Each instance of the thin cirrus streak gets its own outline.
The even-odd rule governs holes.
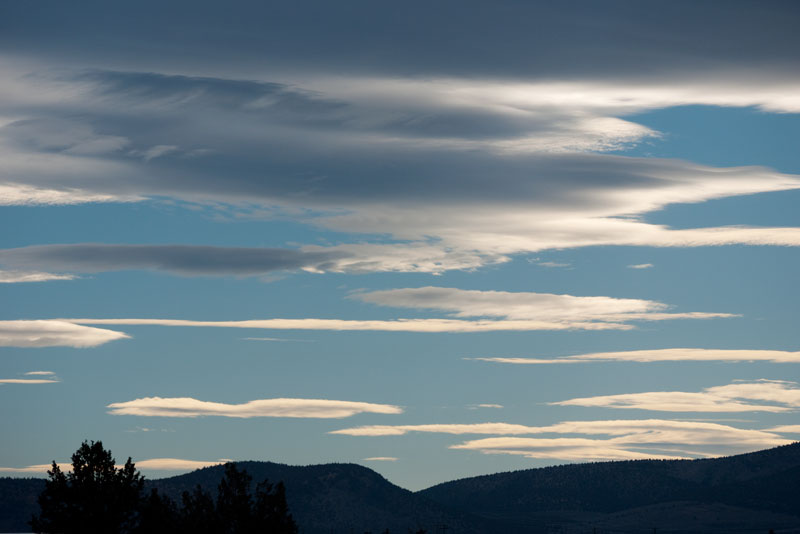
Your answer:
[[[646,441],[657,442],[683,442],[697,444],[721,444],[735,442],[755,445],[772,446],[785,443],[775,429],[762,430],[744,429],[717,423],[679,420],[651,419],[634,420],[567,421],[551,425],[537,426],[503,423],[396,425],[370,425],[337,430],[329,433],[334,434],[356,436],[382,436],[403,435],[413,432],[461,435],[466,434],[503,435],[558,434],[575,434],[627,436],[639,436]]]
[[[796,382],[763,379],[755,381],[739,381],[728,385],[711,387],[698,392],[666,391],[634,393],[577,398],[547,404],[556,406],[576,406],[675,412],[770,412],[774,413],[793,412],[800,408],[800,388]]]
[[[5,384],[35,385],[36,384],[48,384],[61,382],[59,380],[49,379],[0,379],[0,385]]]
[[[379,320],[299,319],[273,319],[230,321],[203,321],[172,319],[145,319],[141,318],[111,319],[75,318],[62,320],[77,324],[112,325],[155,325],[166,326],[322,330],[365,330],[419,332],[463,332],[557,330],[628,330],[634,327],[628,322],[682,319],[734,318],[734,314],[710,312],[667,312],[669,306],[661,302],[638,299],[627,299],[602,296],[581,296],[528,292],[482,291],[440,287],[422,287],[385,290],[351,294],[350,298],[367,303],[391,307],[435,310],[449,314],[449,318]]]
[[[32,271],[22,271],[0,270],[0,283],[22,283],[41,282],[59,280],[72,280],[76,278],[74,275],[68,274],[60,274]]]
[[[99,346],[112,341],[129,338],[127,334],[112,330],[90,327],[77,324],[73,322],[60,320],[13,320],[9,321],[0,321],[0,346],[6,346],[32,348],[52,347],[63,346],[77,348],[86,348]]]
[[[736,362],[763,361],[779,363],[800,363],[800,352],[796,351],[729,349],[675,348],[663,349],[591,353],[552,358],[494,357],[477,357],[464,359],[502,363],[527,365],[550,364],[568,364],[594,362],[650,362],[673,361],[717,361]]]
[[[222,464],[227,460],[204,461],[170,458],[155,458],[136,461],[135,465],[137,469],[157,471],[189,471]],[[0,467],[0,473],[17,474],[45,474],[48,470],[52,469],[52,464],[36,464],[23,467]],[[68,462],[56,462],[62,472],[68,472],[72,470],[72,465]],[[118,464],[117,468],[123,467]]]
[[[192,398],[172,398],[148,397],[125,402],[112,403],[107,406],[111,415],[127,415],[157,417],[191,418],[207,416],[238,418],[269,417],[302,418],[345,418],[361,413],[398,414],[403,412],[402,408],[392,405],[322,399],[277,398],[254,400],[239,404],[232,404],[203,401]]]
[[[395,436],[415,432],[457,435],[472,434],[495,436],[452,445],[451,449],[475,450],[487,454],[506,454],[537,458],[581,461],[656,458],[687,458],[716,456],[784,445],[792,442],[774,429],[745,429],[717,423],[679,420],[646,419],[634,420],[567,421],[551,425],[536,426],[502,423],[400,425],[374,425],[348,428],[330,432],[334,434],[354,436]],[[568,434],[588,436],[605,435],[611,439],[600,439],[592,437],[525,438],[515,437],[533,434]]]

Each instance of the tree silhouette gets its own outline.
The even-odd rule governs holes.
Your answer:
[[[31,526],[34,531],[47,533],[56,532],[67,534],[77,533],[92,534],[133,532],[136,526],[138,507],[144,481],[129,457],[123,468],[117,469],[110,451],[103,450],[102,442],[84,442],[72,456],[72,471],[64,474],[54,461],[43,491],[39,498],[41,513],[32,517]]]
[[[149,495],[143,496],[144,479],[129,458],[122,468],[117,468],[110,451],[103,450],[102,442],[84,442],[72,457],[72,471],[65,474],[54,461],[44,488],[39,497],[41,513],[33,517],[30,524],[36,533],[92,534],[297,534],[298,530],[286,503],[285,489],[281,481],[274,486],[266,480],[256,486],[255,495],[251,494],[252,477],[232,463],[225,464],[223,477],[218,486],[216,500],[198,485],[193,492],[183,492],[181,509],[172,500],[153,489]]]

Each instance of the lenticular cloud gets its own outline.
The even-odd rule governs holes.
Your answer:
[[[242,404],[231,404],[203,401],[192,398],[172,398],[148,397],[108,405],[109,413],[115,415],[130,415],[191,418],[205,416],[215,416],[237,418],[270,417],[303,418],[342,418],[361,413],[397,414],[403,411],[400,407],[391,405],[346,401],[319,399],[282,398],[253,400]]]
[[[16,320],[12,321],[0,321],[0,346],[5,346],[33,348],[67,346],[65,347],[85,348],[98,346],[115,340],[129,338],[127,334],[116,331],[80,325],[69,322],[56,320]]]

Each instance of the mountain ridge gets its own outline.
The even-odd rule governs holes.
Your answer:
[[[619,529],[660,526],[674,532],[749,532],[800,528],[800,442],[739,455],[697,460],[640,460],[570,464],[495,473],[443,482],[415,493],[395,485],[377,472],[358,464],[337,463],[296,466],[272,462],[247,461],[235,462],[258,482],[266,478],[273,482],[284,481],[288,504],[303,534],[370,532],[436,532],[443,524],[453,533],[476,534],[509,531],[574,533]],[[0,478],[0,532],[22,532],[36,507],[36,497],[44,485],[44,479]],[[177,476],[148,480],[146,485],[176,499],[199,484],[212,492],[222,477],[222,466],[212,466]]]

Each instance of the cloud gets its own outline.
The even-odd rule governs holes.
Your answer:
[[[57,280],[71,280],[75,278],[75,275],[61,274],[57,274],[42,272],[8,271],[0,270],[0,283],[16,283],[37,282]]]
[[[487,263],[507,261],[503,256],[492,258],[473,253],[451,253],[436,247],[424,245],[400,245],[396,246],[356,244],[325,247],[317,246],[305,246],[300,249],[179,245],[124,245],[89,243],[75,244],[43,245],[0,250],[0,264],[20,269],[44,269],[83,273],[89,273],[126,270],[146,270],[163,271],[186,276],[258,276],[276,271],[297,270],[319,273],[327,272],[354,273],[393,271],[439,272],[454,269],[473,269]],[[29,281],[18,279],[24,276],[48,276],[42,279],[72,279],[73,275],[51,275],[44,273],[21,273],[15,277],[13,272],[5,271],[10,281]],[[4,281],[4,272],[0,270],[0,282]]]
[[[55,376],[55,373],[51,371],[32,371],[24,373],[25,376]]]
[[[242,339],[244,340],[253,341],[280,342],[314,342],[314,340],[302,339],[279,338],[271,337],[247,337]]]
[[[629,265],[626,267],[633,269],[649,269],[654,267],[654,265],[650,263],[645,263],[643,264],[637,264]]]
[[[798,60],[792,52],[800,46],[793,24],[799,9],[792,3],[754,3],[737,1],[726,7],[713,3],[658,3],[645,8],[625,9],[629,4],[618,0],[602,5],[584,0],[567,6],[557,3],[519,3],[500,10],[487,10],[482,2],[447,1],[432,8],[425,2],[411,1],[388,8],[369,2],[358,2],[347,13],[325,1],[318,1],[277,9],[259,3],[243,5],[241,16],[228,21],[236,30],[234,39],[221,23],[225,11],[217,5],[181,1],[157,18],[151,15],[162,4],[148,0],[120,8],[102,5],[91,11],[72,9],[54,2],[51,17],[43,18],[19,5],[8,6],[7,17],[16,22],[5,34],[6,49],[55,64],[103,65],[114,62],[132,70],[135,66],[189,71],[242,72],[256,78],[267,72],[320,72],[347,77],[373,74],[419,77],[471,75],[477,79],[623,79],[633,86],[632,79],[685,82],[696,79],[720,83],[721,71],[732,70],[744,87],[731,83],[727,90],[740,92],[759,83],[768,87],[797,73]],[[145,34],[153,47],[129,48]],[[415,38],[396,45],[413,28]],[[427,7],[425,25],[415,18]],[[106,29],[98,35],[91,32],[100,26]],[[80,40],[68,38],[75,34],[87,36]],[[453,19],[454,9],[460,10],[458,20]],[[182,23],[182,31],[176,34],[175,27]]]
[[[189,471],[211,466],[220,465],[226,462],[225,460],[209,461],[201,461],[170,458],[156,458],[152,459],[140,460],[135,462],[135,467],[140,470],[161,471]],[[52,464],[37,464],[19,468],[5,467],[0,467],[0,473],[19,474],[44,474],[52,468]],[[68,462],[57,462],[62,472],[68,472],[72,470],[72,465]],[[117,469],[123,466],[117,465]]]
[[[113,195],[93,193],[88,191],[75,188],[61,189],[56,189],[45,187],[38,187],[10,182],[0,183],[0,206],[39,206],[70,205],[90,203],[113,202],[130,200],[134,198],[125,198]]]
[[[779,413],[796,411],[800,406],[800,390],[796,382],[769,380],[764,379],[751,382],[737,382],[727,385],[707,388],[700,392],[661,391],[577,398],[548,404],[560,406],[575,406],[677,412],[766,412]]]
[[[268,417],[309,418],[342,418],[361,413],[399,414],[404,411],[398,406],[359,402],[316,399],[303,399],[283,398],[254,400],[241,404],[229,404],[203,401],[192,398],[172,398],[148,397],[125,402],[108,404],[109,413],[113,415],[129,415],[157,417],[187,417],[216,416],[238,418]]]
[[[85,348],[98,346],[115,340],[129,338],[127,334],[116,331],[84,326],[60,320],[13,320],[9,321],[0,321],[0,346],[7,346],[31,348],[51,347],[62,346],[78,348]]]
[[[57,383],[61,380],[47,379],[0,379],[0,385],[5,384],[42,384]]]
[[[513,321],[536,320],[568,323],[619,323],[635,320],[663,320],[667,319],[732,317],[728,314],[691,312],[687,313],[667,313],[668,306],[660,302],[637,299],[628,299],[599,296],[591,297],[543,293],[467,290],[431,286],[427,287],[384,290],[353,294],[350,298],[385,306],[446,311],[456,317],[500,317]]]
[[[572,265],[569,263],[561,263],[549,261],[538,261],[540,262],[536,262],[536,264],[544,267],[553,268],[562,268],[569,267]]]
[[[149,325],[158,326],[262,329],[283,330],[375,331],[393,332],[454,333],[516,331],[631,330],[634,326],[623,323],[586,320],[588,321],[504,320],[415,319],[375,320],[351,320],[306,318],[296,319],[263,319],[232,321],[204,321],[173,319],[124,318],[120,319],[71,318],[59,320],[77,324],[122,325],[139,326]],[[647,320],[682,319],[704,319],[734,316],[729,314],[693,313],[651,315]]]
[[[468,358],[468,359],[511,364],[564,364],[617,361],[622,362],[696,361],[718,361],[737,362],[764,361],[780,363],[800,363],[800,352],[771,350],[722,349],[676,348],[662,349],[610,352],[580,354],[555,358],[487,357]]]
[[[178,147],[173,145],[158,145],[145,150],[142,154],[142,156],[145,161],[149,161],[155,158],[164,156],[178,151]]]
[[[265,210],[315,226],[360,234],[371,243],[344,243],[325,252],[344,255],[321,270],[339,272],[403,271],[428,272],[473,268],[508,259],[509,255],[556,249],[606,245],[672,247],[741,245],[800,245],[800,228],[732,226],[678,229],[647,223],[644,215],[675,203],[697,203],[720,198],[800,188],[798,177],[756,167],[717,168],[680,161],[590,153],[615,148],[658,134],[619,116],[680,105],[758,106],[773,111],[800,110],[800,79],[776,79],[774,84],[754,83],[751,77],[713,78],[640,80],[634,83],[593,79],[542,81],[476,80],[474,76],[427,78],[372,75],[342,79],[310,73],[298,80],[246,80],[222,76],[183,76],[155,72],[63,71],[58,75],[11,66],[3,113],[27,117],[0,127],[0,155],[4,161],[0,185],[8,190],[4,201],[11,204],[60,203],[167,198],[239,210]],[[52,121],[89,139],[126,139],[126,150],[74,153],[67,134],[50,141],[48,128]],[[187,154],[204,151],[203,158],[163,157],[142,161],[141,153],[161,147],[178,147]]]
[[[529,458],[579,461],[657,459],[684,459],[692,457],[684,454],[661,454],[653,452],[644,452],[626,449],[615,445],[615,440],[601,440],[578,438],[554,438],[550,439],[503,437],[497,437],[469,441],[448,447],[452,449],[467,450],[475,450],[485,454],[496,454],[519,455]]]
[[[457,435],[468,434],[501,435],[560,434],[573,434],[626,436],[629,441],[644,439],[651,443],[685,443],[695,445],[718,445],[735,442],[752,446],[761,446],[768,447],[783,443],[782,438],[774,434],[775,429],[763,430],[742,429],[716,423],[657,419],[634,420],[567,421],[551,425],[537,426],[503,423],[437,424],[409,425],[370,425],[337,430],[329,433],[356,436],[379,436],[404,435],[413,432],[452,434]]]
[[[455,435],[474,434],[496,436],[452,445],[451,449],[475,450],[489,454],[509,454],[529,457],[580,461],[655,458],[683,458],[717,456],[783,445],[792,442],[775,433],[775,429],[763,430],[738,428],[717,423],[656,419],[632,420],[569,421],[543,426],[529,426],[505,423],[401,425],[377,425],[357,427],[330,432],[334,434],[357,436],[386,436],[403,435],[411,432],[438,433]],[[517,436],[534,434],[572,434],[572,437],[521,438]],[[590,437],[598,435],[612,436],[605,439]]]
[[[370,457],[368,458],[364,458],[363,461],[377,461],[390,462],[394,462],[398,461],[398,458],[394,457]]]
[[[768,429],[772,432],[783,433],[796,434],[800,434],[800,425],[780,425],[782,426],[778,426]]]
[[[135,465],[137,469],[145,470],[174,471],[188,471],[227,463],[223,460],[211,461],[203,461],[169,458],[156,458],[136,461]]]
[[[496,404],[486,403],[484,404],[473,404],[468,406],[469,409],[492,408],[490,409],[500,409],[504,408],[504,406],[500,404]]]
[[[133,318],[117,319],[75,318],[62,320],[77,324],[114,325],[144,325],[299,330],[432,332],[472,332],[562,330],[628,330],[633,328],[631,321],[653,321],[677,319],[704,319],[733,317],[733,314],[698,312],[668,312],[665,304],[654,301],[605,297],[587,297],[541,293],[463,290],[454,288],[423,287],[419,288],[386,290],[352,294],[351,298],[369,303],[387,306],[445,311],[458,318],[430,318],[383,320],[351,320],[307,318],[301,319],[272,319],[229,321],[198,321],[194,320]]]

